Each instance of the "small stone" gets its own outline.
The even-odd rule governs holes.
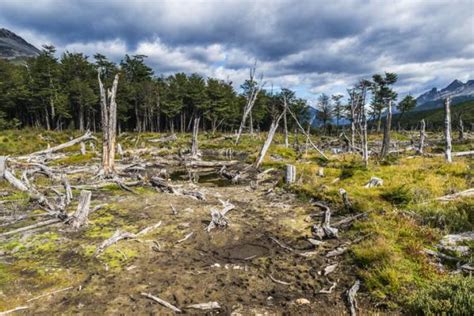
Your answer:
[[[306,305],[310,304],[310,301],[304,298],[300,298],[298,299],[294,302],[298,305]]]

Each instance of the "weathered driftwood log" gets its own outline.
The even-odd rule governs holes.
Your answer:
[[[356,311],[358,307],[357,306],[356,296],[358,291],[360,287],[360,281],[358,280],[356,280],[352,287],[348,290],[347,294],[347,298],[349,307],[350,313],[351,316],[356,316],[357,312]]]
[[[470,189],[452,194],[436,198],[436,200],[445,201],[451,201],[457,199],[457,198],[468,197],[474,196],[474,188],[472,188]]]
[[[445,113],[445,158],[448,163],[452,163],[452,157],[451,153],[452,149],[451,140],[452,142],[451,133],[451,123],[450,104],[451,100],[449,96],[448,96],[445,101],[444,105]]]
[[[327,206],[321,203],[317,202],[313,202],[313,204],[325,210],[324,217],[324,219],[322,225],[313,225],[313,235],[318,238],[320,239],[327,238],[337,238],[338,236],[338,229],[331,226],[330,222],[331,218],[331,209]]]
[[[46,155],[63,149],[77,144],[88,140],[95,139],[95,138],[89,130],[85,134],[77,138],[73,139],[68,142],[43,150],[32,153],[28,155],[19,157],[19,159],[27,159],[36,156]]]
[[[295,182],[296,180],[296,168],[294,165],[288,164],[286,166],[286,172],[285,181],[287,184],[291,184]]]
[[[206,228],[206,231],[209,232],[213,229],[217,227],[226,227],[228,224],[228,220],[225,215],[231,210],[235,209],[235,205],[231,204],[229,201],[225,201],[219,200],[223,206],[222,210],[217,210],[219,209],[213,208],[211,210],[211,220],[209,224]]]
[[[101,174],[106,177],[112,176],[115,172],[115,151],[117,119],[117,111],[116,96],[119,77],[118,72],[115,76],[111,89],[105,90],[101,78],[101,69],[98,72],[98,77],[101,105],[101,118],[103,137],[102,162],[102,167]]]
[[[218,302],[208,302],[206,303],[201,303],[188,305],[186,308],[189,309],[195,309],[207,311],[216,309],[220,309],[221,307]]]
[[[180,309],[166,301],[150,294],[148,293],[141,293],[141,295],[146,297],[166,307],[170,309],[174,312],[176,313],[180,313],[182,312]]]
[[[373,176],[365,186],[365,188],[369,188],[382,186],[383,184],[383,180],[380,178]]]
[[[273,121],[271,125],[265,142],[262,147],[255,163],[255,168],[259,168],[272,142],[275,133],[278,127],[279,122],[283,116],[283,112],[277,119]]]
[[[88,217],[90,209],[91,195],[91,191],[88,191],[84,190],[80,192],[79,203],[76,211],[72,216],[70,220],[70,223],[73,229],[78,229],[82,227],[83,226],[87,225]]]

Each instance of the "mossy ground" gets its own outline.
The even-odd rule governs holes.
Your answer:
[[[356,223],[343,237],[353,239],[366,236],[361,242],[352,245],[346,260],[352,272],[363,281],[363,291],[370,294],[369,300],[375,305],[395,311],[438,312],[449,311],[446,297],[434,294],[437,286],[459,283],[463,291],[472,286],[472,280],[439,272],[421,250],[435,246],[443,234],[474,230],[474,199],[467,198],[448,202],[436,201],[437,197],[472,188],[474,183],[472,158],[455,158],[454,164],[446,164],[442,157],[420,157],[409,153],[392,155],[385,160],[371,159],[368,170],[363,166],[359,156],[351,154],[330,155],[328,162],[309,149],[307,154],[283,146],[283,135],[277,135],[264,161],[263,167],[283,170],[288,162],[297,167],[297,182],[287,189],[297,194],[299,205],[293,205],[291,210],[273,210],[243,196],[247,201],[232,229],[234,239],[253,234],[265,224],[275,234],[287,240],[296,240],[309,236],[309,224],[306,220],[310,198],[315,198],[331,206],[338,217],[366,211],[368,219]],[[183,201],[161,195],[148,188],[133,188],[136,194],[128,193],[113,185],[94,192],[97,202],[107,202],[107,206],[91,215],[88,227],[79,232],[65,232],[61,226],[54,226],[37,234],[13,237],[0,244],[0,251],[7,260],[0,262],[0,306],[2,310],[21,305],[25,299],[65,286],[86,282],[93,275],[100,275],[99,279],[92,278],[94,286],[86,289],[82,297],[86,300],[86,293],[103,290],[102,280],[135,265],[155,264],[156,258],[150,254],[151,241],[158,241],[169,258],[159,264],[170,264],[166,271],[178,279],[170,262],[177,260],[179,269],[189,269],[176,252],[176,241],[184,237],[182,223],[191,222],[196,231],[202,230],[204,223],[195,219],[208,216],[208,208],[197,202],[182,206]],[[11,155],[25,154],[64,142],[81,133],[26,130],[22,131],[5,131],[0,134],[0,153]],[[236,152],[246,153],[246,162],[253,162],[266,135],[244,136],[237,147],[229,136],[204,134],[199,135],[201,150],[231,148]],[[118,138],[123,148],[156,148],[163,156],[177,153],[190,147],[190,134],[177,134],[178,141],[166,144],[149,143],[146,139],[157,138],[165,134],[149,133],[141,134],[125,133]],[[143,242],[125,241],[111,247],[96,259],[93,254],[98,244],[113,234],[117,229],[134,232],[163,218],[167,219],[162,227],[145,238]],[[303,275],[310,273],[308,263],[303,261],[279,261],[272,257],[263,256],[255,259],[255,264],[262,269],[275,269]],[[96,154],[79,155],[79,145],[67,149],[68,157],[55,161],[52,165],[88,164],[99,158]],[[34,215],[42,212],[30,208],[27,196],[12,189],[4,181],[0,181],[0,191],[9,192],[0,199],[13,201]],[[215,247],[223,247],[235,241],[223,232],[218,232],[219,238],[203,241],[201,246],[211,244]],[[196,213],[183,215],[181,219],[170,219],[170,202],[180,207],[180,211],[191,205]],[[363,187],[373,175],[385,180],[383,186],[370,189]],[[340,187],[348,192],[352,205],[350,210],[344,209],[339,192]],[[473,140],[455,144],[455,150],[472,149]],[[412,135],[394,133],[393,140],[408,141]],[[35,184],[42,187],[50,183],[44,177],[36,177]],[[315,281],[302,287],[320,288],[324,285]],[[267,286],[256,280],[251,283],[254,287]],[[18,227],[14,226],[0,227],[0,232]],[[380,135],[369,135],[372,141],[380,140]],[[324,177],[317,176],[319,168],[324,168]],[[297,142],[304,145],[305,139],[301,134]],[[437,146],[426,151],[435,153],[440,150]],[[42,218],[30,217],[28,224]],[[155,277],[155,281],[163,281],[163,277]],[[291,136],[290,145],[296,142]],[[199,234],[199,239],[209,237]],[[182,276],[181,281],[190,281]],[[460,295],[459,302],[466,298]]]

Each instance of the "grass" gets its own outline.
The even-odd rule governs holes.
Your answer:
[[[473,159],[456,157],[453,164],[446,164],[442,157],[409,157],[402,155],[391,155],[382,162],[372,158],[368,169],[362,164],[359,156],[350,154],[331,156],[329,161],[322,160],[318,154],[310,150],[307,155],[285,147],[283,135],[277,134],[263,164],[263,168],[272,167],[282,169],[289,162],[297,167],[297,183],[288,188],[305,198],[315,198],[329,204],[335,210],[343,210],[343,203],[338,190],[342,187],[347,191],[353,207],[351,212],[366,212],[369,219],[356,223],[351,230],[345,233],[349,238],[366,237],[351,247],[348,259],[353,261],[358,275],[362,280],[364,287],[376,301],[396,310],[402,309],[413,314],[446,314],[461,315],[473,310],[472,293],[474,285],[471,278],[448,275],[437,271],[422,252],[423,248],[432,248],[444,234],[474,230],[474,198],[446,202],[436,201],[437,197],[474,187]],[[13,277],[19,277],[21,269],[25,269],[40,278],[32,283],[36,285],[52,284],[40,262],[48,259],[52,265],[57,264],[57,252],[61,246],[59,236],[52,233],[24,241],[15,239],[1,246],[0,250],[10,252],[19,260],[17,268],[0,264],[0,284],[4,289]],[[120,205],[113,204],[93,214],[81,237],[91,243],[77,248],[83,259],[91,260],[98,243],[112,235],[117,228],[132,232],[139,230],[130,214]],[[12,155],[25,154],[67,141],[71,137],[80,136],[79,132],[49,132],[33,130],[13,131],[0,132],[0,152]],[[254,162],[266,134],[244,135],[236,147],[232,138],[200,133],[200,149],[220,149],[231,148],[236,152],[247,153],[247,162]],[[165,134],[147,133],[138,135],[134,133],[125,133],[119,136],[119,141],[124,149],[147,147],[156,147],[163,156],[189,149],[191,142],[190,134],[177,134],[177,141],[166,144],[151,144],[146,139],[157,138]],[[118,270],[138,255],[132,243],[125,242],[108,248],[99,258],[99,263]],[[73,146],[67,150],[74,154],[53,163],[59,166],[86,163],[97,157],[93,154],[79,155],[79,146]],[[167,224],[154,233],[158,236],[173,236],[177,239],[182,237],[175,224]],[[292,225],[298,227],[290,238],[307,233],[307,224],[300,215]],[[374,176],[384,179],[384,186],[368,189],[363,186]],[[455,142],[455,151],[473,149],[473,141]],[[124,192],[114,185],[100,191],[111,196]],[[393,133],[392,138],[402,141],[410,140],[405,133]],[[14,193],[1,199],[14,199],[27,198],[23,193]],[[142,196],[149,193],[149,189],[134,188]],[[12,192],[9,187],[0,182],[1,190]],[[39,176],[35,181],[46,185],[46,180]],[[381,135],[370,135],[370,140],[379,140]],[[324,177],[318,176],[319,168],[324,168]],[[301,145],[305,140],[301,134],[298,140]],[[296,140],[291,134],[290,145]],[[433,148],[434,153],[442,148]]]

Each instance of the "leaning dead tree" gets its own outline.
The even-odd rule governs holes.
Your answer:
[[[450,97],[447,97],[445,101],[445,131],[445,156],[446,160],[448,163],[452,163],[452,155],[451,134],[451,124],[450,103]]]
[[[250,76],[249,80],[250,86],[250,90],[247,96],[247,101],[245,105],[241,122],[237,135],[235,143],[238,144],[240,140],[241,135],[245,127],[247,119],[251,113],[252,110],[258,95],[262,89],[264,85],[263,80],[263,75],[260,79],[259,82],[255,82],[254,80],[256,69],[256,65],[250,69]]]
[[[278,127],[280,121],[284,114],[285,113],[281,113],[277,119],[273,121],[270,127],[267,138],[261,149],[259,154],[255,163],[255,167],[258,168],[261,164],[272,142],[275,133]]]
[[[115,164],[114,160],[115,152],[117,117],[117,110],[116,97],[119,75],[120,74],[116,74],[111,89],[105,90],[101,78],[101,72],[99,69],[98,73],[98,77],[100,93],[101,107],[101,116],[103,136],[102,166],[101,174],[106,177],[111,177],[115,172]]]
[[[380,153],[381,158],[385,158],[389,152],[390,146],[390,134],[392,118],[392,100],[388,100],[386,120],[384,130],[381,154]]]

